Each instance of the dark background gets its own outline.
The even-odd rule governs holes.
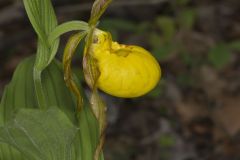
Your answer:
[[[106,160],[240,160],[240,60],[240,0],[115,0],[102,18],[99,28],[110,31],[115,39],[122,43],[140,45],[151,51],[159,61],[163,73],[161,81],[155,89],[144,97],[133,99],[119,99],[103,94],[108,104],[108,115],[109,123],[105,148],[105,154]],[[36,48],[36,37],[24,11],[21,0],[0,0],[0,95],[2,94],[4,87],[10,80],[14,70],[20,61],[34,53]],[[88,20],[92,1],[88,0],[54,0],[54,5],[60,23],[73,19]],[[64,44],[71,33],[62,37],[62,43],[57,57],[61,58]],[[80,50],[74,62],[76,68],[81,69],[81,54]]]

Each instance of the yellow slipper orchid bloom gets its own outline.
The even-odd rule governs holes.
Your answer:
[[[132,45],[123,45],[116,42],[113,42],[110,33],[105,32],[98,29],[96,29],[94,33],[93,51],[93,55],[97,62],[100,72],[100,76],[97,82],[98,88],[105,92],[109,94],[117,97],[130,98],[142,96],[151,90],[156,86],[160,79],[161,75],[161,69],[156,59],[146,50],[141,47]]]

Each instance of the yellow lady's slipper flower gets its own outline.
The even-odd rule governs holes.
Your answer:
[[[107,93],[114,96],[128,98],[136,97],[144,95],[155,87],[160,79],[161,75],[161,69],[156,59],[146,50],[141,47],[132,45],[123,45],[112,41],[111,36],[109,33],[96,29],[94,33],[93,56],[97,61],[100,72],[100,76],[97,83],[98,88]]]

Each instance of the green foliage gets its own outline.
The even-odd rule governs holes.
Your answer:
[[[156,98],[160,96],[162,92],[161,88],[158,84],[152,91],[147,94],[147,96],[154,98]]]
[[[161,35],[156,32],[151,32],[149,35],[149,42],[153,48],[158,47],[159,47],[159,46],[164,44],[164,39],[160,36]]]
[[[23,109],[19,111],[14,119],[9,122],[3,127],[0,128],[0,141],[10,144],[16,148],[27,157],[32,160],[50,160],[54,159],[63,160],[71,160],[76,159],[75,155],[71,154],[72,150],[72,144],[75,137],[77,133],[77,129],[66,116],[64,113],[57,108],[51,108],[48,110],[44,111],[33,109]]]
[[[136,25],[136,30],[135,30],[137,34],[148,33],[149,31],[149,29],[150,31],[152,26],[151,22],[147,21],[145,21],[141,22],[141,23]]]
[[[78,160],[93,159],[94,150],[98,142],[98,124],[93,114],[90,109],[88,101],[84,95],[82,94],[85,100],[85,104],[82,112],[80,112],[77,116],[76,111],[76,101],[74,97],[71,93],[67,88],[63,79],[63,71],[60,63],[55,60],[43,71],[42,77],[43,89],[45,94],[47,98],[48,107],[52,106],[56,106],[60,108],[64,114],[66,114],[71,123],[79,128],[79,129],[72,145],[71,155],[76,157],[74,159]],[[36,94],[34,87],[33,72],[35,57],[31,57],[23,61],[17,68],[14,74],[13,78],[11,82],[6,88],[4,94],[2,98],[0,109],[0,126],[8,124],[19,110],[26,108],[30,109],[32,108],[38,109]],[[9,160],[15,159],[17,157],[21,160],[20,156],[24,160],[26,159],[19,151],[8,145],[0,142],[0,159]],[[48,145],[52,138],[53,137],[46,137],[43,133],[40,138],[44,139],[41,144],[42,146]],[[44,128],[43,132],[50,132],[47,134],[51,134],[57,137],[58,136],[56,130],[47,130]],[[33,117],[39,115],[40,111],[36,111],[36,115],[32,112]],[[43,121],[42,125],[47,125],[48,121]],[[35,130],[30,130],[28,134],[35,134],[31,132]],[[40,127],[38,122],[34,124]],[[1,139],[5,138],[0,135]],[[50,143],[53,145],[54,149],[54,143]]]
[[[152,48],[152,50],[151,51],[156,58],[161,61],[167,59],[176,49],[176,45],[172,42],[174,37],[175,36],[177,31],[176,26],[175,20],[171,17],[165,16],[161,16],[156,19],[156,25],[160,30],[162,33],[163,34],[159,34],[157,31],[153,31],[149,36],[149,41]]]
[[[159,60],[164,60],[168,58],[169,55],[170,57],[171,53],[173,53],[175,49],[175,45],[171,43],[167,43],[167,44],[157,46],[153,48],[152,52],[155,57]]]
[[[189,87],[194,85],[194,82],[193,77],[189,74],[183,73],[179,75],[178,75],[177,79],[177,83],[181,86],[185,87]]]
[[[174,137],[173,136],[164,134],[164,135],[161,136],[159,140],[160,145],[163,147],[171,147],[176,143]]]
[[[95,0],[95,1],[92,8],[91,12],[91,16],[89,22],[90,25],[96,25],[97,22],[105,11],[106,9],[110,4],[112,0]]]
[[[163,92],[164,80],[161,80],[159,84],[151,91],[146,95],[153,98],[156,98],[162,95]]]
[[[48,35],[54,30],[57,25],[57,20],[50,0],[43,0],[39,1],[33,0],[23,0],[24,4],[27,13],[32,25],[34,28],[39,38],[37,55],[36,64],[36,68],[41,71],[50,64],[53,59],[54,58],[58,48],[59,42],[59,38],[54,41],[50,44],[48,44]]]
[[[186,51],[182,51],[180,54],[180,56],[181,60],[185,63],[183,64],[192,65],[193,64],[193,60],[192,56],[189,55]]]
[[[69,21],[57,26],[49,35],[48,37],[48,41],[50,44],[55,40],[57,39],[63,34],[70,31],[77,31],[81,30],[86,31],[89,29],[88,23],[87,23],[83,21]]]
[[[86,43],[84,51],[83,62],[83,71],[85,79],[89,87],[91,88],[92,92],[91,91],[90,101],[92,112],[97,120],[99,126],[98,130],[99,130],[97,147],[95,147],[93,159],[95,160],[99,160],[99,158],[103,158],[102,153],[104,143],[105,139],[105,131],[107,123],[106,118],[106,106],[105,104],[99,95],[98,91],[97,82],[100,75],[100,74],[96,59],[94,58],[93,53],[92,47],[94,39],[94,31],[98,22],[99,19],[102,15],[111,2],[111,0],[96,0],[93,5],[91,15],[89,22],[90,28],[87,35]],[[74,92],[75,87],[71,88],[70,86],[70,89]],[[68,74],[68,71],[66,69],[65,74]],[[77,97],[79,102],[80,97],[78,96]],[[77,48],[75,47],[74,51]]]
[[[185,29],[190,30],[192,29],[195,23],[196,19],[196,15],[197,15],[195,10],[191,8],[187,8],[183,10],[182,10],[179,15],[178,19],[178,23],[179,23],[181,29]]]
[[[163,35],[166,42],[168,42],[172,39],[176,32],[176,28],[174,19],[170,17],[165,16],[161,16],[156,19],[156,24],[161,30]]]
[[[43,0],[39,1],[33,0],[24,0],[24,5],[29,18],[31,23],[37,34],[39,39],[38,43],[37,52],[37,56],[36,61],[34,67],[34,85],[36,89],[38,104],[40,107],[44,108],[48,105],[46,101],[47,101],[42,88],[41,75],[43,70],[51,63],[55,56],[57,52],[60,40],[59,36],[64,33],[73,30],[81,30],[88,29],[88,25],[85,23],[80,21],[80,22],[76,21],[68,22],[57,27],[57,20],[50,0]]]
[[[224,67],[229,63],[231,56],[231,52],[226,44],[219,44],[210,49],[209,53],[208,54],[208,59],[209,61],[215,68],[220,69]]]
[[[231,49],[236,51],[240,51],[240,40],[236,40],[238,41],[234,41],[228,44],[228,47]]]

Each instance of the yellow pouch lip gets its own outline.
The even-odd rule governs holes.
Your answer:
[[[127,45],[121,44],[112,41],[111,34],[100,30],[96,29],[94,33],[97,39],[94,40],[93,46],[93,50],[94,56],[98,62],[100,72],[100,76],[97,83],[98,84],[98,88],[107,93],[114,96],[124,98],[132,98],[141,96],[145,94],[154,88],[157,84],[161,77],[161,68],[158,63],[156,59],[152,56],[150,52],[141,47],[134,45]],[[135,68],[136,72],[141,73],[141,76],[133,73],[129,75],[113,73],[114,72],[118,72],[104,67],[114,68],[114,65],[118,65],[123,63],[123,61],[130,61],[125,65],[132,65],[140,63],[139,67]],[[132,59],[131,56],[137,56],[140,58],[135,58],[136,60]],[[123,76],[127,76],[129,83],[125,81],[126,77],[120,77]],[[121,72],[125,71],[122,69],[127,69],[127,67],[122,68]],[[125,89],[129,87],[129,91]],[[109,63],[113,61],[115,63]],[[115,75],[112,78],[111,75]],[[131,87],[134,85],[136,87]],[[135,84],[131,84],[131,82]],[[123,87],[120,86],[123,85]]]

